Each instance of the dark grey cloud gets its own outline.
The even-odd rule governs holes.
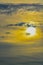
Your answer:
[[[15,12],[18,12],[19,9],[21,9],[29,11],[39,11],[37,12],[42,11],[43,11],[43,5],[39,4],[0,4],[0,14],[11,14]]]
[[[7,27],[12,26],[22,26],[26,23],[22,22],[19,22],[15,24],[10,24],[6,25]]]
[[[0,57],[0,64],[3,65],[43,65],[43,61],[35,61],[36,58],[34,58],[26,56],[20,56],[16,57]],[[38,60],[38,59],[37,58],[37,60]],[[29,62],[29,60],[30,60],[30,61]]]
[[[29,54],[28,55],[25,55],[25,53],[30,52],[30,51],[28,51],[28,50],[26,51],[26,48],[27,48],[29,49],[33,47],[33,49],[38,47],[37,46],[33,46],[31,44],[30,45],[14,45],[9,43],[2,43],[2,42],[0,42],[0,65],[43,65],[43,52],[39,52],[37,53],[37,52],[36,53],[32,52],[33,54],[29,56]],[[25,49],[25,50],[24,49]],[[23,50],[24,50],[24,51]],[[23,53],[24,53],[24,54]]]
[[[5,38],[4,36],[0,36],[0,39]]]
[[[3,42],[4,43],[0,42],[0,47],[1,51],[3,48],[4,50],[12,47],[12,45],[10,44],[5,43]]]
[[[15,26],[13,27],[17,26],[15,27],[19,26],[23,26],[26,27],[24,26],[28,27],[33,26],[31,27],[36,27],[36,25],[31,24],[23,22],[17,22],[19,23],[11,24],[7,24],[6,27],[11,27]]]
[[[11,34],[11,32],[5,32],[5,34]]]

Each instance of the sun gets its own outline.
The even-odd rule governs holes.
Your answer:
[[[36,28],[32,27],[28,27],[25,32],[26,32],[26,34],[30,36],[34,36],[36,33]]]

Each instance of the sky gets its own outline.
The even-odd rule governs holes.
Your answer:
[[[0,0],[0,3],[39,3],[43,4],[43,0]]]
[[[40,5],[40,4],[39,5],[36,4],[36,5],[31,4],[29,7],[29,4],[24,4],[24,5],[23,4],[20,5],[20,4],[16,4],[16,5],[13,4],[14,5],[10,4],[10,5],[3,4],[2,7],[0,3],[0,42],[13,42],[13,43],[17,43],[18,44],[18,43],[21,43],[22,44],[22,43],[25,43],[28,44],[29,41],[30,43],[34,41],[34,42],[37,42],[37,40],[38,40],[42,38],[42,34],[43,34],[42,29],[43,28],[43,5]],[[37,34],[32,37],[29,37],[29,35],[26,35],[26,33],[25,32],[28,27],[27,24],[30,24],[30,23],[36,26]],[[23,5],[23,6],[22,6]],[[39,6],[40,6],[40,7]],[[3,8],[3,9],[2,9]],[[15,41],[14,41],[15,40]]]
[[[28,64],[33,65],[42,65],[43,61],[43,1],[41,0],[29,0],[31,1],[27,0],[0,0],[0,65],[4,65],[2,64],[7,65],[11,64],[10,65],[12,64],[13,65],[13,64],[18,65],[24,65],[22,64],[26,65],[30,65]],[[28,32],[26,30],[30,27],[32,27],[36,29],[36,31],[35,35],[31,36],[31,34],[25,32]],[[31,64],[30,62],[31,60]],[[33,64],[32,62],[33,60]]]

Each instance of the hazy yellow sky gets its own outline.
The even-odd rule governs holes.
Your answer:
[[[32,41],[33,43],[35,42],[36,43],[37,41],[41,40],[42,36],[41,28],[40,27],[39,28],[37,28],[37,35],[33,36],[33,37],[28,37],[28,36],[26,36],[25,31],[26,30],[26,27],[24,26],[23,27],[18,26],[18,27],[14,27],[14,28],[17,28],[17,30],[12,28],[12,26],[11,29],[10,28],[0,28],[1,31],[0,31],[0,36],[4,36],[4,38],[0,39],[0,41],[3,41],[3,42],[14,42],[18,44],[18,43],[22,43],[22,44],[26,42],[26,44],[28,44],[28,42],[30,42],[29,45]],[[20,21],[22,21],[26,23],[28,22],[28,23],[32,21],[37,25],[39,25],[40,23],[43,23],[41,21],[43,21],[43,19],[41,15],[43,14],[41,12],[39,13],[39,12],[25,12],[25,13],[23,13],[23,15],[21,13],[23,12],[18,12],[18,13],[16,13],[15,15],[14,14],[12,16],[4,16],[3,14],[2,17],[1,17],[1,15],[0,16],[1,18],[2,18],[2,20],[0,19],[0,21],[2,21],[2,23],[0,23],[2,25],[4,26],[5,25],[13,23],[14,25],[15,23],[19,23]],[[10,34],[6,34],[6,32],[10,32]],[[36,14],[34,15],[34,14]],[[4,17],[4,19],[3,18]],[[40,22],[39,21],[40,21]],[[3,32],[2,32],[3,31]]]
[[[0,3],[39,3],[43,4],[43,0],[0,0]]]
[[[11,5],[10,8],[8,8],[8,11],[10,12],[9,10],[10,10],[11,7],[11,11],[12,11],[11,15],[8,14],[7,16],[7,9],[5,8],[5,10],[0,10],[1,11],[4,12],[3,14],[0,14],[0,42],[10,42],[10,43],[14,43],[15,44],[17,43],[18,44],[18,43],[22,43],[23,44],[23,43],[30,44],[32,41],[34,43],[38,42],[38,41],[41,42],[41,41],[38,40],[42,40],[42,37],[43,35],[42,34],[43,33],[42,31],[42,26],[40,26],[40,24],[43,24],[43,10],[42,7],[40,7],[38,8],[37,6],[35,7],[35,6],[32,8],[32,6],[30,7],[30,10],[28,11],[28,6],[26,7],[26,6],[25,7],[23,6],[23,7],[18,8],[18,5],[15,6],[16,8],[14,8]],[[26,26],[12,26],[11,27],[9,26],[8,28],[7,25],[9,25],[9,24],[16,24],[17,23],[18,24],[20,22],[28,23],[28,24],[31,23],[31,21],[35,23],[36,26],[37,33],[35,34],[35,36],[32,37],[29,37],[29,35],[26,35],[25,31],[26,31],[26,29],[29,27],[26,27]],[[37,3],[41,3],[42,1],[41,2],[38,0],[36,1],[36,0],[33,0],[32,1],[31,0],[29,1],[29,0],[21,0],[21,1],[20,0],[16,0],[15,1],[13,0],[12,1],[11,0],[9,1],[9,0],[7,0],[5,1],[5,0],[3,2],[6,2],[7,3],[7,1],[10,3],[11,2],[12,3],[13,2],[13,3],[26,3],[26,2],[30,2],[31,3],[33,2],[33,3],[36,3],[37,2]],[[14,9],[14,12],[13,12],[13,9]],[[0,2],[1,2],[2,0]],[[15,11],[15,10],[17,10]],[[37,27],[37,26],[39,26]],[[40,5],[40,4],[39,5]],[[6,6],[6,5],[5,6]],[[20,5],[19,5],[20,6]],[[37,8],[36,7],[37,7]],[[24,9],[25,8],[25,9]],[[27,9],[26,8],[27,8]],[[6,14],[5,14],[6,13]]]
[[[12,47],[10,46],[10,48],[9,47],[7,48],[6,45],[4,47],[2,46],[2,49],[1,49],[1,47],[0,48],[1,51],[0,51],[0,58],[1,56],[9,56],[10,57],[11,56],[12,57],[16,56],[16,55],[22,55],[25,56],[26,54],[27,56],[34,56],[35,55],[35,57],[40,57],[40,58],[43,58],[43,54],[42,53],[43,53],[43,5],[42,6],[40,4],[43,4],[43,0],[0,0],[0,3],[16,3],[16,6],[14,8],[11,6],[8,7],[7,9],[6,5],[3,6],[3,5],[0,7],[0,42],[4,42],[4,43],[0,43],[1,44],[3,45],[4,43],[6,44],[6,43],[9,44],[10,43],[10,44],[15,44],[15,45],[24,45],[24,47],[19,47],[17,48],[17,47]],[[27,28],[30,28],[25,26],[24,24],[23,26],[16,26],[14,24],[17,24],[21,22],[22,22],[27,24],[28,23],[28,24],[32,22],[34,22],[35,25],[36,27],[34,27],[36,29],[37,32],[36,32],[36,34],[31,37],[29,36],[30,34],[29,35],[24,32],[27,30]],[[26,7],[26,6],[21,7],[19,4],[20,8],[18,6],[17,3],[40,3],[39,5],[36,5],[36,7],[35,6],[31,6],[31,7],[28,6]],[[28,47],[25,47],[25,45],[27,45],[27,44],[30,45]],[[5,47],[5,49],[3,49]],[[11,26],[10,26],[11,23]],[[30,60],[30,57],[29,60]],[[37,6],[39,6],[37,7]],[[15,9],[17,9],[15,10]],[[9,13],[11,13],[9,14]],[[5,43],[5,42],[7,42]],[[2,50],[3,49],[3,51]],[[1,5],[1,4],[0,5]],[[10,4],[11,5],[11,4]],[[16,7],[16,8],[15,8]],[[29,8],[28,8],[29,7]],[[9,26],[8,26],[9,25]]]

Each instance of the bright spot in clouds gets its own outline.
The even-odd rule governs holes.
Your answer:
[[[28,35],[33,36],[36,34],[36,28],[32,27],[28,27],[26,30],[26,34],[30,34]]]

